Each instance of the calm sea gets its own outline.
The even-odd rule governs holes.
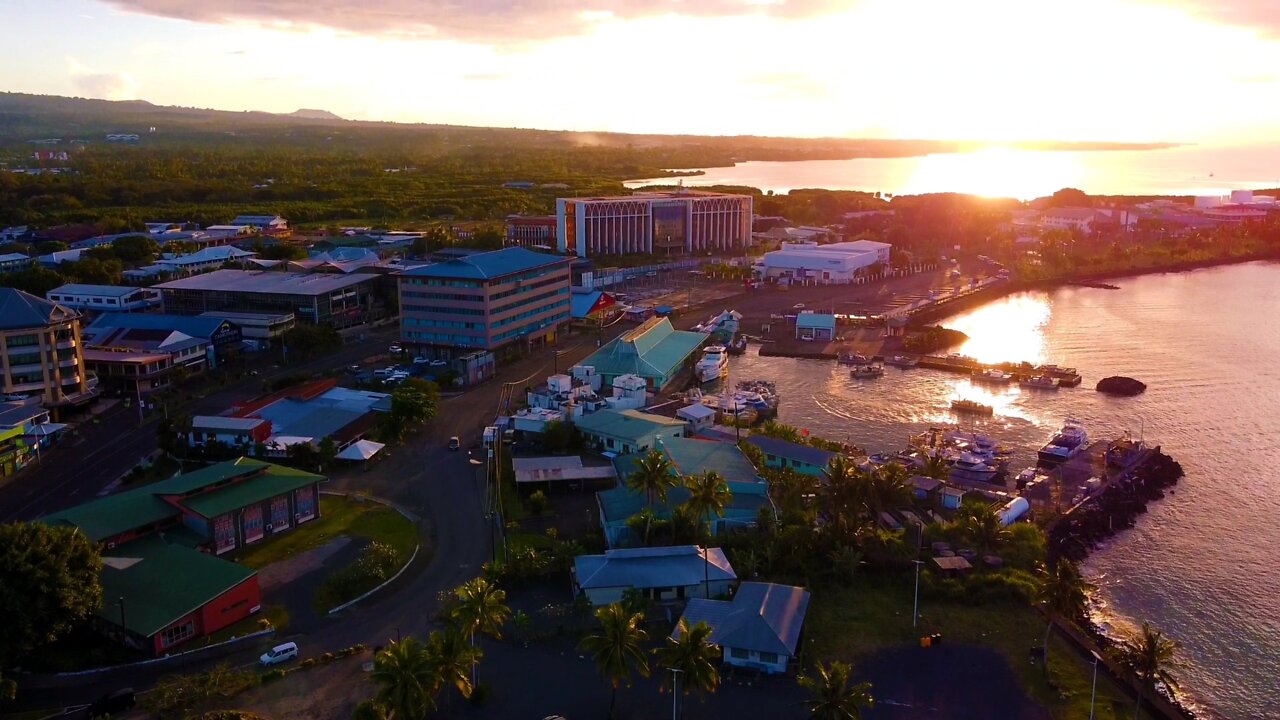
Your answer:
[[[846,439],[873,452],[903,448],[909,434],[958,419],[948,411],[950,400],[967,396],[995,406],[995,418],[964,422],[1017,451],[1012,470],[1034,463],[1034,452],[1067,417],[1083,420],[1094,438],[1117,437],[1126,430],[1161,446],[1185,468],[1186,477],[1171,496],[1154,504],[1133,529],[1110,541],[1086,563],[1086,574],[1100,586],[1102,621],[1120,627],[1147,620],[1182,643],[1180,675],[1193,701],[1208,715],[1234,719],[1280,717],[1280,479],[1280,264],[1255,263],[1177,274],[1153,275],[1117,281],[1120,291],[1070,288],[1011,296],[945,322],[972,338],[959,351],[986,361],[1024,360],[1076,367],[1086,378],[1082,387],[1051,392],[975,386],[960,376],[935,371],[889,369],[881,380],[854,380],[833,362],[760,357],[753,352],[732,360],[731,379],[775,379],[783,396],[780,420],[830,438]],[[1091,389],[1099,377],[1127,374],[1149,383],[1148,392],[1136,398],[1108,398]]]
[[[1162,150],[1134,151],[1031,151],[1001,148],[903,158],[784,162],[745,162],[732,167],[704,169],[705,174],[681,179],[686,186],[741,185],[782,194],[796,188],[822,188],[905,194],[958,192],[989,196],[1028,199],[1046,195],[1065,187],[1074,187],[1095,195],[1222,195],[1234,189],[1280,188],[1280,143],[1232,147],[1188,146]],[[674,183],[673,178],[636,180],[626,183],[628,187]]]

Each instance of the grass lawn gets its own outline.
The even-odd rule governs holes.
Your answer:
[[[866,573],[860,576],[851,588],[814,590],[805,628],[806,642],[804,649],[810,660],[845,660],[856,664],[880,649],[905,644],[918,644],[921,636],[941,632],[945,643],[961,643],[989,647],[1003,654],[1029,696],[1060,720],[1088,719],[1093,667],[1057,637],[1051,639],[1049,648],[1050,684],[1039,663],[1030,663],[1030,648],[1043,642],[1046,624],[1033,608],[1015,603],[970,605],[920,598],[920,626],[912,628],[913,574],[883,575]],[[1132,717],[1133,703],[1103,672],[1098,675],[1097,720],[1120,720]]]
[[[322,545],[338,536],[354,536],[385,543],[393,547],[407,559],[419,541],[416,526],[393,509],[367,500],[362,502],[342,497],[320,495],[320,518],[304,524],[288,532],[265,540],[237,551],[230,559],[251,568],[258,569]]]
[[[289,627],[290,617],[287,608],[281,605],[264,605],[258,613],[223,629],[209,636],[207,644],[214,644],[224,642],[234,637],[241,637],[262,630],[261,621],[266,620],[275,628],[278,637]]]

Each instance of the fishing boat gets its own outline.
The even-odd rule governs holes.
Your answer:
[[[850,372],[850,376],[857,379],[870,378],[876,378],[884,375],[884,369],[882,364],[875,363],[865,364],[855,366]]]
[[[739,381],[736,386],[736,392],[743,401],[751,405],[757,412],[760,418],[767,418],[776,415],[780,399],[774,383],[762,380]]]
[[[1065,462],[1087,448],[1088,442],[1088,436],[1083,424],[1077,420],[1067,419],[1063,425],[1038,452],[1038,459],[1041,464],[1050,465],[1057,465]]]
[[[1001,384],[1009,383],[1012,379],[1012,375],[994,368],[989,368],[981,371],[975,371],[971,374],[971,378],[976,381],[983,382]]]
[[[732,342],[727,345],[727,352],[731,355],[744,355],[747,349],[747,341],[745,336],[739,335]]]
[[[994,409],[992,406],[983,404],[975,401],[964,399],[959,400],[955,400],[951,402],[951,409],[958,412],[983,415],[994,415]]]
[[[717,380],[728,373],[728,355],[726,347],[722,345],[709,345],[704,350],[704,354],[695,367],[695,372],[699,381],[704,383]]]
[[[870,363],[871,359],[859,353],[852,351],[841,351],[837,357],[837,361],[841,364],[858,365],[862,365]]]
[[[948,458],[951,468],[951,475],[953,479],[986,482],[992,481],[1001,470],[998,466],[990,463],[984,459],[970,453],[959,453]]]
[[[916,367],[919,362],[919,358],[913,356],[899,355],[895,355],[885,360],[886,364],[904,368],[909,368]]]
[[[1059,388],[1059,381],[1051,376],[1041,374],[1023,378],[1019,383],[1020,388],[1031,389],[1056,390]]]

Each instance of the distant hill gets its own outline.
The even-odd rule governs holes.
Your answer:
[[[331,112],[320,109],[300,109],[288,114],[288,116],[306,119],[321,120],[334,120],[341,121],[345,119]]]

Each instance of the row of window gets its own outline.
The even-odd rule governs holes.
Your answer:
[[[428,319],[406,317],[404,321],[405,326],[429,327],[474,330],[484,330],[485,326],[483,322],[478,323],[459,321]]]
[[[433,343],[460,346],[473,346],[483,347],[486,339],[482,336],[472,336],[443,333],[435,333],[412,331],[407,331],[405,334],[410,342]]]
[[[559,272],[556,276],[539,282],[531,282],[523,281],[515,287],[509,290],[494,292],[489,295],[491,301],[534,291],[550,285],[567,285],[567,277],[563,272]],[[511,280],[504,280],[503,285]]]
[[[569,287],[565,284],[561,283],[561,287],[530,297],[522,297],[515,300],[499,306],[495,306],[490,309],[490,315],[498,315],[515,308],[531,303],[540,301],[544,299],[559,296],[567,296],[570,292]]]
[[[473,295],[408,291],[401,292],[402,298],[406,298],[430,300],[440,300],[456,302],[484,302],[484,296],[480,295]],[[483,314],[483,310],[458,310],[451,308],[449,312],[470,313]],[[430,306],[417,306],[424,307],[428,312],[432,309]],[[413,306],[406,303],[406,307],[415,307]]]
[[[523,336],[540,329],[569,319],[569,313],[565,312],[560,314],[532,324],[517,328],[494,336],[492,340],[496,343],[500,343],[510,339]]]
[[[559,300],[544,304],[526,311],[496,322],[490,324],[491,329],[497,329],[511,324],[520,322],[528,318],[533,317],[558,308],[562,308],[565,304],[563,300]]]
[[[479,288],[480,284],[476,281],[433,278],[411,278],[406,281],[413,285],[423,285],[431,287]]]

